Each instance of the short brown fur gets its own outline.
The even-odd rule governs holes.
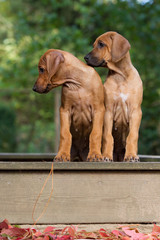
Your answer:
[[[39,76],[33,88],[33,90],[39,93],[47,93],[53,88],[62,85],[62,89],[60,113],[60,121],[61,125],[59,150],[57,156],[55,157],[55,161],[72,161],[76,160],[83,161],[102,161],[101,148],[102,131],[104,114],[104,90],[103,85],[99,76],[95,70],[76,58],[76,57],[69,53],[61,50],[50,49],[40,58],[39,65]]]
[[[142,115],[141,106],[143,93],[143,89],[142,82],[139,75],[137,71],[131,62],[129,53],[130,45],[127,39],[115,32],[107,32],[102,35],[98,37],[95,41],[93,50],[88,54],[84,57],[89,66],[100,67],[105,67],[109,69],[108,75],[106,80],[104,84],[105,92],[105,106],[106,110],[105,113],[104,122],[103,143],[102,154],[107,161],[112,161],[114,158],[114,161],[139,161],[139,157],[137,156],[138,146],[138,135]]]

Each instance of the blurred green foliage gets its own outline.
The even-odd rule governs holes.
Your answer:
[[[0,149],[2,149],[7,152],[8,151],[12,151],[14,152],[16,148],[16,143],[15,139],[16,135],[15,118],[15,114],[13,110],[10,108],[4,105],[0,105],[0,140]]]
[[[144,83],[143,118],[140,131],[139,146],[139,153],[144,154],[160,154],[160,75],[159,66],[160,46],[159,42],[160,36],[160,0],[143,1],[133,0],[81,0],[77,1],[71,0],[15,0],[0,0],[0,95],[1,103],[8,108],[14,109],[16,116],[16,133],[12,137],[15,143],[14,150],[12,143],[10,148],[6,148],[0,145],[0,151],[17,152],[53,152],[54,146],[54,132],[55,128],[53,119],[54,111],[54,90],[46,95],[38,95],[32,91],[32,87],[38,75],[37,66],[40,57],[48,48],[58,48],[72,53],[83,61],[83,56],[92,49],[92,45],[97,36],[107,31],[117,31],[129,40],[132,47],[130,51],[133,64],[138,70]],[[99,73],[104,81],[107,74],[107,69],[96,69]],[[0,128],[7,134],[1,122]],[[8,128],[10,128],[11,123],[8,123]],[[10,134],[8,134],[8,142],[10,138]]]

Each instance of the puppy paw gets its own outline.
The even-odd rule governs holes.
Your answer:
[[[54,159],[54,162],[70,162],[70,155],[65,153],[60,154],[62,153],[59,154],[59,152]]]
[[[101,154],[88,154],[87,161],[88,162],[102,162],[103,160],[103,158]]]
[[[113,158],[107,154],[103,154],[103,161],[106,162],[113,162]]]
[[[103,157],[103,161],[106,162],[113,162],[113,159],[107,157]]]
[[[125,156],[123,163],[124,162],[140,162],[140,160],[138,156],[136,155],[131,156],[133,155],[128,155],[130,156]]]

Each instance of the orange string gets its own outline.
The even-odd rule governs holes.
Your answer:
[[[34,227],[46,211],[48,206],[51,199],[51,197],[53,193],[53,162],[51,168],[51,169],[49,174],[46,179],[42,188],[35,202],[32,213],[32,219],[34,224],[33,225]],[[47,183],[51,174],[52,178],[52,185],[51,192],[49,196],[49,198],[44,207],[42,212],[39,217],[35,220],[34,217],[35,210],[40,197],[42,194]]]

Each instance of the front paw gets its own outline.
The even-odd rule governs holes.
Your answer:
[[[70,154],[64,153],[58,153],[54,159],[54,162],[70,162]]]
[[[127,155],[124,157],[124,161],[122,162],[140,162],[140,160],[138,156],[136,155],[135,155],[129,154],[131,155]]]
[[[107,154],[103,154],[103,161],[106,162],[113,162],[113,160],[112,156]]]
[[[91,153],[92,154],[89,153],[87,158],[87,162],[102,162],[103,160],[103,158],[101,154]]]

